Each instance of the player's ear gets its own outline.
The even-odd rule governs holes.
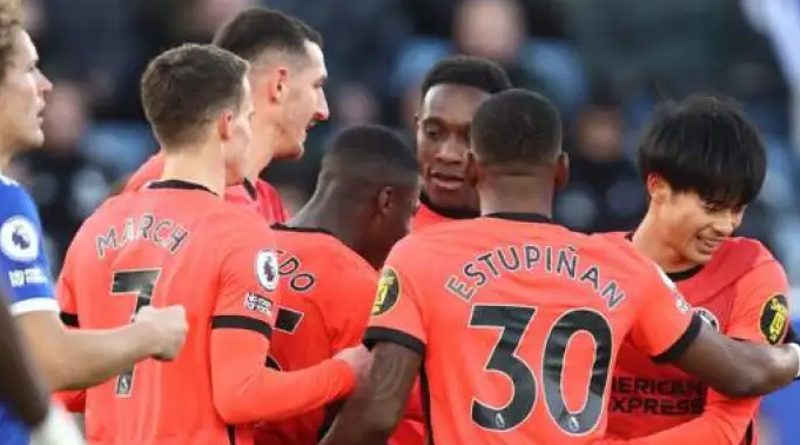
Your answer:
[[[226,141],[230,140],[232,134],[233,128],[233,121],[236,114],[231,110],[227,109],[222,111],[217,119],[216,127],[217,135],[221,141]]]
[[[288,92],[289,70],[287,66],[278,66],[270,71],[270,73],[266,82],[267,92],[272,102],[283,103]]]
[[[557,161],[555,175],[555,188],[557,191],[563,189],[568,183],[570,174],[569,163],[569,157],[568,153],[562,151],[558,156]]]
[[[385,186],[380,188],[376,197],[377,203],[376,210],[379,215],[385,216],[389,214],[394,203],[393,202],[395,191],[392,186]]]
[[[668,183],[658,174],[651,173],[647,175],[646,186],[650,200],[655,203],[662,203],[668,201],[671,195],[671,189]]]

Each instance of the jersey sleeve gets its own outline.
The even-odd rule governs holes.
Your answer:
[[[737,281],[734,304],[729,325],[725,333],[729,336],[734,338],[765,343],[773,345],[782,343],[787,333],[790,321],[789,303],[787,299],[789,285],[782,267],[775,261],[770,261],[750,271]]]
[[[211,321],[211,372],[214,403],[219,414],[227,423],[234,424],[283,420],[318,408],[349,393],[355,385],[355,376],[346,363],[337,359],[330,359],[310,368],[293,372],[279,372],[266,366],[270,338],[278,312],[278,266],[273,236],[266,224],[254,213],[249,212],[235,215],[241,219],[247,219],[252,223],[220,225],[228,235],[217,237],[217,242],[223,242],[227,248],[220,267],[220,288]]]
[[[49,263],[45,254],[43,233],[38,215],[34,204],[28,195],[18,186],[6,183],[7,179],[3,178],[4,184],[0,184],[0,197],[3,203],[0,213],[0,281],[10,300],[12,314],[17,315],[37,311],[58,311],[59,307],[55,298],[51,279]]]
[[[377,271],[366,265],[349,265],[346,281],[340,283],[342,292],[332,293],[326,293],[320,310],[334,351],[339,351],[343,349],[357,345],[363,337],[369,319],[378,280]],[[346,304],[342,304],[342,295],[346,295],[347,300]]]
[[[745,437],[759,406],[760,398],[731,399],[709,388],[703,413],[692,420],[669,429],[651,435],[629,440],[625,443],[629,445],[673,445],[677,443],[684,445],[739,445]]]
[[[652,263],[652,270],[647,270],[640,289],[647,294],[642,295],[638,312],[635,317],[630,335],[630,339],[633,345],[649,354],[658,362],[669,362],[680,356],[699,334],[702,321],[697,317],[692,317],[690,307],[675,285],[656,265]]]
[[[419,291],[418,280],[425,279],[420,268],[419,254],[414,255],[412,246],[405,242],[401,242],[390,253],[379,279],[375,298],[371,311],[371,317],[364,338],[364,344],[369,348],[380,342],[392,342],[408,348],[424,356],[427,339],[424,320],[426,305],[424,297]]]

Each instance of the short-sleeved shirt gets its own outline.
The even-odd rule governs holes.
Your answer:
[[[10,300],[10,311],[14,316],[37,311],[51,311],[58,312],[59,308],[54,295],[50,267],[46,256],[41,222],[34,203],[26,191],[18,183],[0,174],[0,285]],[[22,445],[28,443],[28,432],[22,423],[12,415],[4,405],[0,402],[0,436],[6,445]]]
[[[723,242],[708,264],[680,273],[670,275],[694,311],[711,326],[730,337],[768,344],[779,344],[785,336],[790,322],[787,296],[788,284],[782,267],[759,241],[745,238],[732,238]],[[700,380],[671,365],[655,363],[631,345],[624,344],[614,376],[609,408],[609,432],[612,436],[627,439],[641,437],[672,428],[690,421],[703,413],[709,392],[712,397],[723,397],[711,390]],[[736,401],[737,406],[749,407],[755,416],[760,398],[748,398]],[[757,429],[751,425],[744,434],[743,443],[749,445],[757,442]],[[622,238],[623,234],[610,234]]]
[[[278,263],[281,276],[280,289],[281,301],[270,351],[270,366],[282,370],[292,371],[310,367],[330,358],[343,349],[359,344],[368,321],[378,274],[370,264],[331,234],[321,229],[295,228],[280,225],[273,226],[278,246]],[[256,435],[256,444],[312,445],[317,443],[326,421],[326,410],[320,409],[283,422],[258,424]]]
[[[192,443],[252,444],[252,428],[234,428],[224,423],[214,405],[210,367],[211,332],[215,329],[247,330],[261,334],[262,343],[247,342],[253,347],[252,354],[266,362],[270,337],[277,314],[277,260],[273,233],[256,213],[224,201],[202,186],[180,181],[165,181],[152,184],[137,193],[124,194],[109,200],[82,226],[69,249],[58,285],[58,294],[66,314],[81,328],[100,329],[117,327],[130,322],[137,310],[146,305],[161,307],[179,303],[186,308],[189,330],[185,345],[176,359],[168,364],[148,359],[109,381],[86,391],[86,435],[92,444],[146,444],[172,445]]]
[[[423,386],[429,409],[429,433],[437,444],[589,443],[605,434],[606,404],[611,384],[611,372],[619,348],[626,336],[649,355],[666,361],[680,355],[699,333],[701,321],[690,314],[688,305],[657,267],[626,242],[571,232],[540,215],[505,213],[465,221],[445,223],[406,237],[392,249],[382,274],[364,343],[393,342],[423,355]]]
[[[420,197],[420,205],[418,210],[412,219],[411,224],[411,230],[412,232],[441,223],[454,220],[467,219],[477,217],[479,213],[463,209],[450,209],[437,206],[431,202],[430,198],[423,192]]]
[[[225,196],[226,201],[247,206],[262,215],[269,224],[286,222],[290,217],[277,190],[264,180],[257,179],[254,185],[246,179],[242,184],[230,186],[226,189]],[[127,181],[123,193],[142,189],[147,183],[158,180],[162,174],[164,166],[164,157],[160,152],[150,157]]]

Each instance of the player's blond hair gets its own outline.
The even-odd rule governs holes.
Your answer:
[[[14,31],[21,26],[21,0],[0,0],[0,81],[4,80],[7,71],[11,63],[14,51]]]

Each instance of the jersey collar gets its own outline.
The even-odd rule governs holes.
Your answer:
[[[551,218],[538,213],[518,212],[494,212],[483,216],[488,217],[511,220],[524,222],[541,223],[553,223]]]
[[[302,227],[290,226],[280,223],[272,224],[272,228],[275,230],[295,232],[310,233],[317,233],[330,235],[336,237],[333,233],[325,229],[317,227]]]
[[[149,189],[168,189],[191,190],[198,190],[205,191],[213,195],[218,196],[218,195],[208,188],[199,184],[181,180],[173,179],[152,182],[146,187]]]
[[[687,280],[693,277],[703,270],[704,266],[702,265],[697,265],[690,268],[681,271],[665,273],[671,281],[676,282]],[[633,232],[626,232],[625,237],[627,240],[632,242]]]
[[[427,194],[423,191],[420,196],[420,202],[426,207],[435,213],[449,219],[469,219],[479,217],[479,212],[469,209],[449,208],[433,204]]]

